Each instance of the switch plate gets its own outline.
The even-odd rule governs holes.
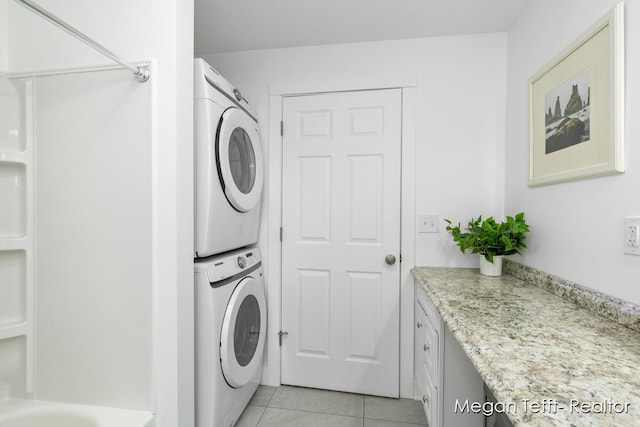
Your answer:
[[[624,217],[624,227],[623,231],[624,241],[624,253],[635,255],[640,255],[640,217]]]
[[[423,214],[418,216],[418,231],[421,233],[439,233],[439,215],[435,214]]]

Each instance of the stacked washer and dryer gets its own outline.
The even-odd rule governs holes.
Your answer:
[[[195,248],[194,255],[196,370],[196,427],[229,427],[235,424],[255,391],[261,378],[262,360],[265,344],[266,320],[266,306],[261,259],[257,247],[260,216],[260,202],[263,184],[264,169],[256,115],[242,94],[202,59],[195,59]]]

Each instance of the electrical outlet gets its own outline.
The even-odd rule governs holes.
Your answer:
[[[640,255],[640,217],[624,217],[624,227],[623,231],[624,239],[624,253],[636,255]]]
[[[632,224],[628,226],[627,231],[627,245],[631,247],[637,247],[639,246],[638,241],[639,235],[640,225],[634,224]]]
[[[424,214],[418,216],[418,231],[421,233],[439,233],[439,215],[435,214]]]

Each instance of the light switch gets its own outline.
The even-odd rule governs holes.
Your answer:
[[[624,253],[636,255],[640,255],[640,217],[625,217],[624,220]]]
[[[418,231],[421,233],[439,233],[439,215],[435,214],[423,214],[418,216]]]

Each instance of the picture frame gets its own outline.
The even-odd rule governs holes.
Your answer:
[[[561,53],[529,79],[529,143],[530,149],[529,186],[531,187],[624,172],[624,7],[622,1],[612,9]]]

